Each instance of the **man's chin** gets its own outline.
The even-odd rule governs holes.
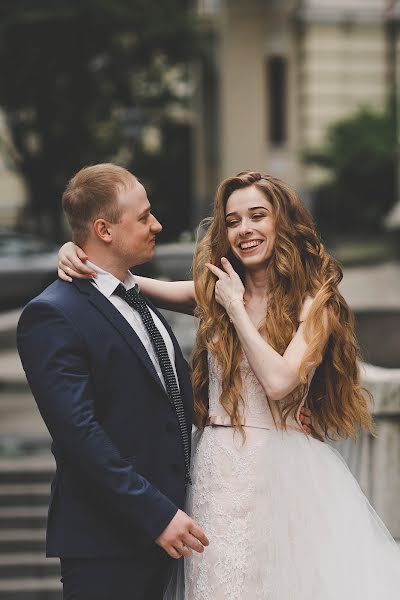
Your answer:
[[[141,257],[140,259],[137,257],[134,258],[131,266],[134,267],[136,267],[145,264],[149,262],[153,259],[155,252],[153,251],[152,253],[145,257]]]

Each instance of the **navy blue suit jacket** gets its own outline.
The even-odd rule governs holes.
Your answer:
[[[154,541],[184,503],[185,488],[184,481],[185,468],[182,444],[175,412],[147,353],[133,329],[110,301],[89,282],[76,280],[71,284],[58,280],[25,307],[18,325],[17,336],[18,349],[28,381],[42,416],[53,439],[52,449],[57,467],[50,500],[47,533],[47,556],[71,557],[133,556],[146,550],[159,551]],[[174,343],[177,372],[189,430],[192,422],[192,394],[187,365],[171,329],[160,313],[149,303],[165,325]]]

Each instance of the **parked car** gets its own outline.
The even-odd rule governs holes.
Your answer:
[[[12,309],[20,307],[39,293],[57,277],[57,247],[52,243],[33,235],[20,233],[0,228],[0,310]]]

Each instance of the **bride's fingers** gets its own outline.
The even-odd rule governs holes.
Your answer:
[[[206,263],[205,266],[215,275],[220,279],[222,277],[227,275],[228,274],[221,269],[210,263]]]
[[[61,271],[63,271],[68,277],[68,272],[71,270],[73,270],[72,265],[67,259],[61,259],[60,257],[58,264],[58,270]]]
[[[234,275],[238,276],[237,272],[234,269],[230,262],[226,257],[222,257],[221,260],[222,265],[226,272],[230,275]]]
[[[80,260],[84,261],[88,260],[88,257],[86,253],[78,246],[75,247],[77,255],[78,256]]]
[[[96,272],[92,269],[85,265],[80,258],[76,255],[72,256],[69,256],[67,265],[75,271],[83,275],[87,275],[91,278],[96,276]]]
[[[62,280],[68,282],[72,282],[72,278],[65,273],[64,267],[59,266],[58,269],[58,277]]]
[[[72,274],[73,276],[86,279],[90,279],[96,277],[96,272],[91,269],[82,263],[78,258],[70,259],[69,260],[65,258],[59,261],[59,268],[63,269],[66,273],[68,275]]]
[[[90,273],[83,273],[80,271],[78,271],[74,268],[64,264],[59,263],[58,272],[59,277],[64,280],[69,281],[73,280],[70,278],[83,279],[90,279],[94,276]],[[63,272],[64,278],[62,275]]]
[[[71,262],[66,258],[64,258],[60,257],[58,263],[59,268],[64,269],[72,268],[73,266]]]

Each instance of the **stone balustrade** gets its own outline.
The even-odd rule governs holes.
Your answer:
[[[394,537],[400,541],[400,510],[399,506],[400,492],[400,369],[388,369],[363,363],[362,374],[363,385],[372,393],[374,401],[373,409],[376,425],[376,437],[363,433],[355,443],[350,439],[333,444],[341,453],[377,512]]]

